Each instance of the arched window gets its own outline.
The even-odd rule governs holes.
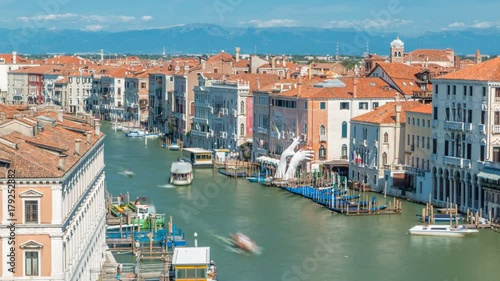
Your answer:
[[[324,125],[321,125],[320,128],[320,135],[322,135],[322,136],[326,135],[326,129]]]
[[[342,138],[347,138],[347,122],[345,121],[343,122],[342,123]]]
[[[387,143],[388,141],[388,134],[386,131],[384,134],[384,142]]]
[[[398,52],[398,57],[401,57],[401,52]]]
[[[395,51],[394,56],[397,57],[398,55],[397,51],[396,53]]]
[[[382,159],[383,165],[387,165],[387,154],[385,151],[382,156]]]
[[[325,149],[324,145],[321,145],[319,149],[319,158],[321,159],[325,159],[326,157],[326,147]]]
[[[244,136],[245,126],[243,123],[240,125],[240,136]]]
[[[243,101],[241,101],[240,106],[240,112],[241,114],[245,114],[245,105]]]
[[[341,158],[343,159],[347,159],[347,146],[348,145],[344,144],[342,146],[341,154]]]

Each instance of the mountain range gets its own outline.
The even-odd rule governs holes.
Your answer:
[[[168,54],[204,54],[217,53],[223,50],[233,53],[236,46],[241,47],[241,53],[248,53],[335,55],[338,43],[340,55],[362,55],[369,48],[369,52],[382,55],[388,54],[390,42],[396,37],[396,33],[368,33],[362,30],[346,29],[332,29],[305,27],[272,27],[268,28],[240,27],[224,27],[212,24],[189,24],[170,28],[123,31],[119,32],[68,30],[26,29],[0,29],[0,53],[9,53],[14,50],[23,54],[98,52],[101,48],[106,53],[131,54],[161,54],[164,46]],[[497,55],[500,44],[500,31],[495,29],[470,29],[470,30],[430,32],[416,36],[398,35],[405,44],[405,51],[423,48],[434,49],[453,48],[457,54],[473,54],[479,48],[482,54]]]

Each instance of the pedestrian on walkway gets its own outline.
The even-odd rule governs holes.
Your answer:
[[[122,272],[121,264],[118,264],[117,267],[117,273],[116,278],[117,280],[121,280],[121,270]]]

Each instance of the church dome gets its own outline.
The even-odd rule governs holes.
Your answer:
[[[394,48],[403,48],[404,46],[404,45],[403,41],[400,40],[398,36],[397,36],[395,40],[391,42],[391,47]]]

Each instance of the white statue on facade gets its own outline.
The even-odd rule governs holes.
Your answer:
[[[281,155],[277,169],[276,168],[275,178],[284,179],[285,174],[287,169],[287,158],[295,155],[295,150],[301,140],[297,137],[295,137],[292,143]]]
[[[294,137],[292,143],[281,155],[275,176],[276,179],[281,179],[286,180],[294,178],[296,174],[297,168],[303,161],[311,161],[314,156],[314,151],[309,149],[302,149],[296,152],[294,152],[300,141],[300,137]],[[287,161],[288,157],[292,157],[288,166],[287,165]]]

